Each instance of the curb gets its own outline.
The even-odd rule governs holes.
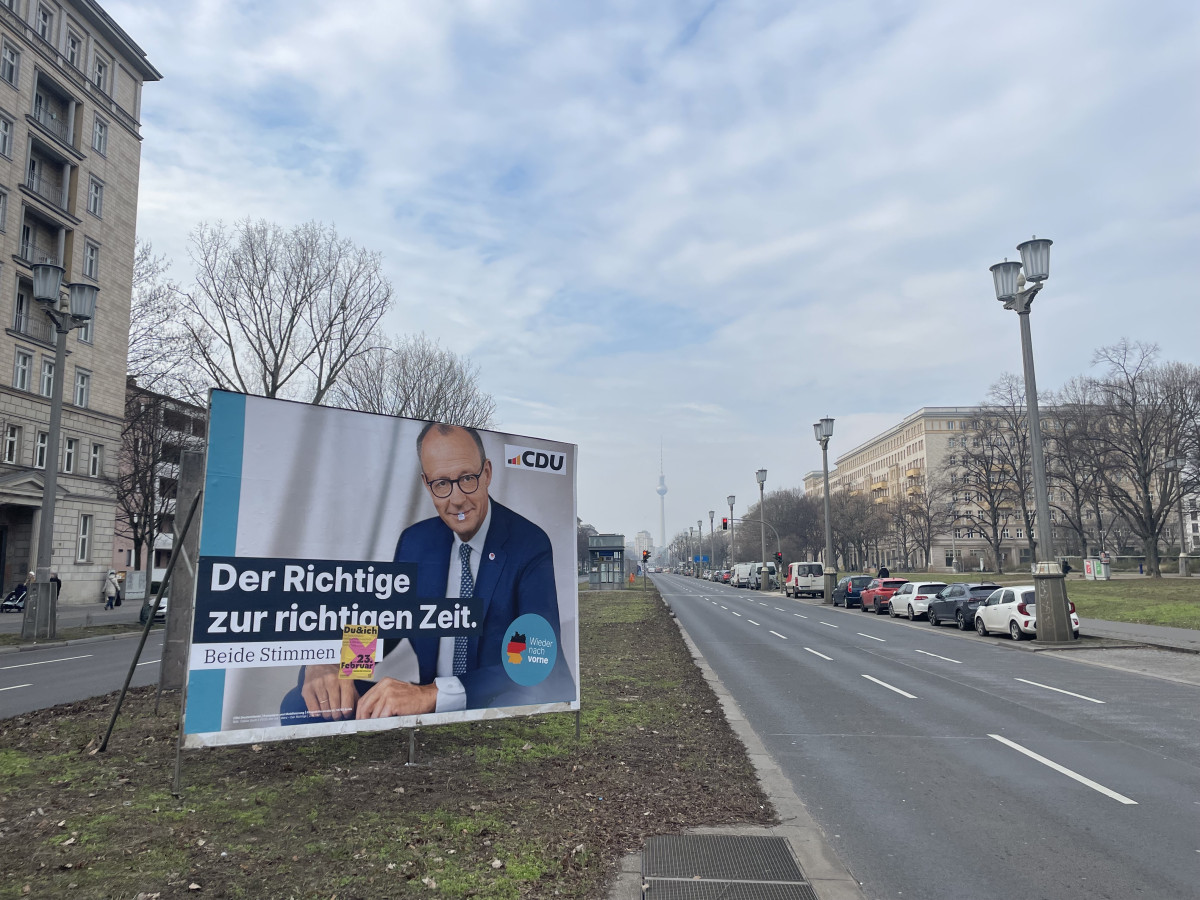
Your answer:
[[[58,648],[82,644],[96,643],[130,638],[140,636],[141,630],[127,632],[41,643],[0,646],[0,654]],[[151,636],[158,631],[164,631],[164,628],[152,628],[150,632]]]
[[[787,840],[804,875],[820,900],[867,900],[860,885],[836,854],[796,793],[790,781],[766,749],[761,740],[747,721],[733,697],[707,662],[673,610],[671,614],[696,665],[716,695],[728,722],[745,747],[762,789],[774,806],[781,823],[775,826],[727,826],[690,829],[688,833],[703,834],[728,834],[783,837]],[[641,850],[625,855],[607,895],[610,900],[642,900]]]

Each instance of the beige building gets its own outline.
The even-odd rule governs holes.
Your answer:
[[[0,0],[0,316],[6,329],[0,347],[0,581],[6,592],[34,566],[42,493],[42,472],[48,463],[59,467],[52,565],[63,581],[62,605],[80,605],[98,600],[102,578],[112,562],[115,506],[109,480],[115,476],[123,416],[141,145],[139,118],[143,84],[161,77],[132,39],[93,0]],[[47,261],[64,267],[64,282],[91,282],[100,288],[94,321],[68,335],[60,459],[45,460],[56,334],[32,297],[31,265]]]

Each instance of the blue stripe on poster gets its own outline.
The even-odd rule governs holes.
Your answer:
[[[210,669],[189,671],[187,706],[185,720],[185,734],[191,734],[221,731],[226,669]]]
[[[208,446],[200,548],[200,556],[234,556],[236,547],[245,429],[245,395],[213,390],[211,395]]]

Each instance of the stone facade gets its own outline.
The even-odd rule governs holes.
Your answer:
[[[5,593],[34,567],[50,402],[44,376],[54,362],[55,334],[32,296],[32,264],[52,262],[64,267],[63,282],[91,282],[99,287],[96,315],[89,328],[68,335],[52,565],[63,581],[62,605],[95,603],[113,556],[115,506],[111,486],[117,463],[123,417],[141,146],[139,116],[143,83],[161,78],[143,52],[97,3],[86,0],[0,0],[0,321],[5,331],[0,343],[0,580]]]

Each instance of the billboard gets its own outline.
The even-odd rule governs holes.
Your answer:
[[[201,747],[579,709],[575,445],[213,390],[184,719],[184,746]]]

